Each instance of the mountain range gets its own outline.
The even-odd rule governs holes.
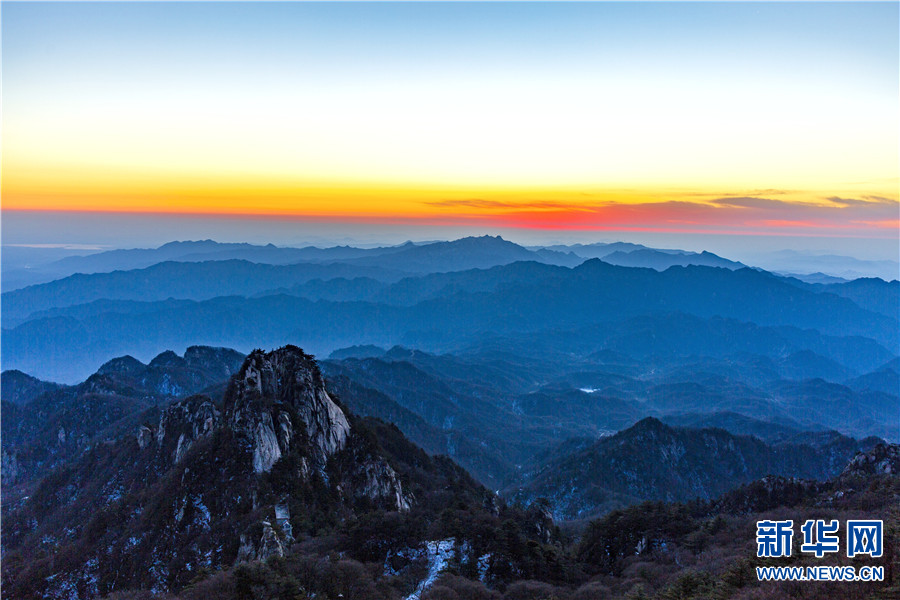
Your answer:
[[[589,327],[613,327],[638,317],[680,312],[703,318],[723,317],[766,327],[793,327],[844,340],[841,345],[863,337],[882,348],[882,363],[898,353],[897,284],[874,279],[863,286],[850,284],[812,285],[746,268],[672,267],[660,272],[651,269],[619,267],[592,259],[573,268],[532,262],[516,262],[496,267],[405,277],[384,267],[337,264],[266,265],[239,261],[164,263],[140,270],[76,276],[3,294],[3,354],[9,358],[6,366],[45,378],[71,382],[87,376],[102,361],[129,352],[145,360],[168,348],[183,348],[196,343],[234,347],[247,353],[254,345],[271,347],[299,340],[319,355],[342,347],[361,344],[414,346],[431,351],[454,350],[495,335],[584,330]]]
[[[0,391],[2,519],[2,598],[78,599],[323,598],[539,600],[795,597],[798,589],[757,581],[751,560],[756,520],[774,518],[881,518],[887,527],[884,583],[803,588],[803,597],[889,597],[900,589],[897,537],[900,500],[900,281],[781,275],[703,252],[651,248],[625,243],[523,247],[496,236],[373,248],[286,248],[201,241],[72,257],[3,280]],[[14,282],[19,276],[48,279],[24,288]]]
[[[647,500],[683,502],[695,499],[711,500],[734,488],[769,475],[825,480],[837,476],[858,452],[872,450],[881,440],[874,438],[860,442],[832,432],[816,439],[805,433],[770,445],[753,436],[736,436],[723,429],[686,429],[670,427],[650,417],[614,435],[603,438],[583,448],[552,457],[527,476],[526,483],[509,491],[530,503],[539,498],[547,498],[558,521],[589,518]]]
[[[704,546],[726,544],[708,536],[726,527],[720,517],[839,497],[832,510],[900,497],[894,473],[900,472],[900,449],[873,439],[858,442],[835,433],[794,433],[783,427],[787,439],[771,443],[719,429],[687,429],[668,426],[651,418],[599,440],[569,440],[545,454],[519,487],[495,496],[448,459],[423,452],[391,424],[357,415],[345,402],[372,407],[388,401],[346,380],[333,387],[309,355],[292,345],[271,352],[255,351],[242,360],[230,350],[196,347],[180,357],[168,351],[146,365],[128,357],[117,358],[79,387],[42,390],[18,376],[9,389],[21,403],[4,405],[4,427],[7,407],[46,407],[45,419],[87,409],[99,394],[121,407],[124,417],[110,423],[87,418],[70,430],[84,442],[42,477],[30,470],[18,481],[3,478],[3,597],[65,598],[127,597],[129,588],[196,597],[243,597],[242,588],[276,598],[309,595],[396,598],[457,588],[480,595],[506,589],[505,598],[536,598],[550,590],[559,598],[579,591],[584,598],[623,584],[629,545],[637,555],[675,543],[692,562]],[[574,542],[556,526],[553,517],[583,519],[604,513]],[[438,364],[434,357],[395,349],[385,355]],[[31,436],[30,446],[55,447],[63,440]],[[71,392],[67,402],[52,404],[61,391]],[[224,385],[209,383],[230,372]],[[445,376],[456,367],[443,361]],[[862,486],[869,491],[863,500],[856,491]],[[176,374],[181,387],[168,385]]]

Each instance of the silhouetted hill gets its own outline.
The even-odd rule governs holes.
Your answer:
[[[684,429],[672,428],[653,418],[647,418],[619,434],[601,439],[589,447],[551,459],[525,482],[518,491],[510,490],[519,498],[549,498],[556,518],[577,519],[646,500],[673,502],[699,499],[710,500],[740,485],[767,475],[780,475],[823,480],[836,476],[856,453],[864,448],[856,440],[835,434],[816,444],[792,441],[769,445],[754,437],[734,435],[722,429]]]
[[[157,248],[137,249],[120,249],[94,253],[82,256],[73,256],[27,269],[14,269],[4,272],[4,291],[61,279],[77,273],[88,274],[127,270],[142,269],[164,262],[201,262],[208,261],[241,260],[257,263],[283,265],[301,262],[327,262],[394,252],[400,247],[358,248],[343,246],[320,248],[311,246],[302,248],[278,247],[272,244],[258,245],[243,243],[222,243],[211,240],[196,241],[176,241],[167,243]],[[6,285],[6,278],[13,282],[13,288]]]
[[[795,419],[802,424],[817,423],[827,423],[829,427],[860,433],[865,432],[895,440],[898,434],[897,410],[898,404],[896,395],[883,392],[866,390],[857,392],[846,386],[821,379],[809,379],[801,381],[781,381],[770,386],[770,391],[777,397],[790,397]]]
[[[897,260],[863,260],[848,256],[843,256],[831,254],[814,254],[787,249],[766,253],[760,253],[756,256],[754,265],[779,273],[818,273],[850,280],[874,275],[888,281],[897,279],[900,272],[900,265]]]
[[[2,400],[7,401],[13,404],[24,405],[43,394],[61,388],[60,384],[40,380],[17,370],[5,370],[0,375],[0,394],[2,394]]]
[[[253,263],[241,260],[194,262],[165,262],[143,269],[84,275],[78,274],[56,281],[7,292],[2,295],[3,319],[21,319],[39,311],[91,302],[97,300],[128,300],[151,301],[171,298],[198,300],[231,295],[249,295],[278,287],[300,284],[316,278],[357,277],[367,276],[389,280],[398,280],[402,274],[375,267],[362,267],[339,264],[329,265],[306,263],[280,266]]]
[[[589,244],[555,245],[541,247],[545,249],[557,252],[571,252],[578,256],[588,259],[593,258],[602,258],[616,252],[620,252],[627,253],[636,250],[648,249],[647,247],[639,244],[624,242],[618,242],[606,243],[600,242],[598,243]]]
[[[846,385],[851,388],[858,391],[877,391],[895,395],[900,395],[900,372],[898,372],[897,361],[895,360],[876,370],[847,381]]]
[[[641,315],[680,312],[707,319],[720,316],[766,327],[779,327],[778,336],[787,337],[797,351],[807,349],[862,373],[871,369],[842,348],[870,344],[882,363],[895,355],[900,333],[896,319],[861,309],[849,299],[799,288],[769,274],[748,269],[730,270],[705,267],[673,267],[663,272],[612,266],[594,259],[573,269],[523,262],[487,269],[407,278],[380,293],[384,301],[311,301],[283,294],[256,298],[220,297],[192,303],[174,299],[149,303],[100,305],[58,311],[52,316],[30,320],[3,330],[2,343],[8,366],[55,379],[70,380],[78,361],[94,359],[98,362],[127,352],[142,357],[197,342],[249,350],[254,346],[274,346],[301,338],[314,351],[326,354],[339,347],[369,344],[386,347],[399,343],[435,351],[459,347],[489,336],[572,330],[624,321]],[[199,296],[269,286],[273,277],[308,277],[322,265],[275,266],[225,261],[209,263],[166,263],[147,270],[90,276],[97,286],[83,288],[74,278],[4,294],[4,310],[26,312],[43,304],[74,302],[80,297],[107,294],[147,298],[163,295]],[[662,331],[648,324],[645,330],[630,329],[622,340],[607,339],[606,348],[614,350],[644,346],[649,353],[682,351],[695,332]],[[744,342],[740,338],[722,341],[727,348]],[[820,336],[814,347],[803,341]],[[331,269],[362,267],[331,265]],[[82,375],[93,368],[80,365]],[[232,266],[245,276],[236,278]],[[62,294],[71,285],[73,295]],[[69,369],[63,378],[60,368]]]
[[[672,415],[661,418],[664,423],[670,426],[679,428],[700,429],[716,428],[725,430],[735,435],[744,436],[754,436],[768,443],[785,440],[794,436],[801,432],[802,426],[798,423],[788,420],[781,422],[765,421],[737,413],[724,411],[726,412],[694,413],[685,413]]]
[[[863,308],[894,318],[900,315],[900,282],[896,279],[889,282],[876,278],[860,278],[852,281],[820,286],[824,291],[850,299]]]
[[[223,251],[202,262],[154,262],[153,266],[133,270],[72,275],[52,282],[3,293],[3,317],[6,324],[49,309],[82,304],[98,300],[161,300],[169,298],[198,300],[230,295],[250,296],[261,292],[291,289],[316,279],[329,280],[368,277],[370,281],[396,281],[405,273],[449,272],[493,267],[520,261],[535,261],[573,266],[582,262],[581,258],[560,253],[547,252],[541,255],[498,237],[485,236],[480,238],[464,238],[451,242],[437,242],[420,245],[408,244],[393,248],[361,251],[357,254],[331,251],[334,257],[319,256],[319,262],[305,262],[297,264],[258,264],[242,257],[247,253],[245,246],[256,249],[260,247],[238,244],[240,252]],[[179,260],[192,256],[198,260],[206,255],[185,255],[178,252],[183,246],[220,247],[216,242],[178,242],[153,250],[114,251],[124,253],[147,253],[151,256],[175,256]],[[269,252],[298,251],[273,247],[261,247]],[[340,299],[351,299],[352,289],[336,297]],[[363,293],[369,293],[371,286],[363,282]],[[312,249],[302,249],[304,254],[312,254]],[[226,258],[233,254],[242,258]],[[170,245],[176,250],[166,251]]]
[[[437,242],[419,245],[412,245],[402,250],[386,256],[369,256],[347,260],[348,264],[372,266],[418,273],[438,273],[476,269],[483,269],[523,261],[534,261],[565,266],[574,266],[583,262],[582,258],[566,253],[550,251],[535,252],[503,239],[499,236],[494,237],[485,235],[480,237],[468,237],[448,242]]]
[[[387,351],[383,348],[372,345],[363,345],[359,346],[353,346],[336,350],[329,355],[329,359],[341,360],[348,358],[377,358],[383,356]]]
[[[601,257],[604,262],[620,266],[650,268],[661,271],[673,266],[687,266],[691,265],[726,268],[732,270],[746,267],[742,263],[728,260],[706,251],[699,253],[680,251],[664,251],[646,248],[627,251],[620,250]]]

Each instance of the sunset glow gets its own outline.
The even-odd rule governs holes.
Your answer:
[[[22,210],[264,215],[359,220],[370,219],[551,229],[592,229],[738,233],[790,233],[896,237],[898,210],[898,9],[896,3],[870,4],[388,4],[243,3],[47,4],[3,3],[3,111],[2,210]]]

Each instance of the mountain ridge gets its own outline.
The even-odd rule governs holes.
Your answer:
[[[646,417],[629,428],[570,453],[550,459],[516,489],[514,497],[522,499],[544,497],[550,500],[555,520],[581,519],[643,501],[685,502],[693,499],[710,500],[740,485],[771,475],[788,475],[805,479],[825,480],[837,476],[857,453],[871,448],[882,440],[872,439],[863,443],[834,433],[821,446],[789,440],[769,445],[755,437],[735,435],[719,428],[687,429],[671,427],[652,417]]]

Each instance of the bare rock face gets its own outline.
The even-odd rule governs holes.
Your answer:
[[[253,561],[264,561],[273,556],[285,556],[285,543],[274,529],[269,521],[261,521],[261,532],[258,536],[251,532],[240,535],[240,545],[236,562]]]
[[[870,451],[858,453],[843,471],[842,476],[890,475],[900,475],[900,445],[894,444],[879,444]]]
[[[219,427],[221,420],[221,412],[207,396],[197,395],[172,403],[161,415],[155,437],[157,447],[175,463],[180,461],[194,442],[209,435]],[[138,444],[142,449],[148,446],[148,428],[144,426],[138,430]]]
[[[15,454],[9,453],[4,449],[0,453],[0,458],[2,458],[2,462],[0,462],[0,480],[5,484],[15,484],[20,475],[20,469],[18,461]]]
[[[137,442],[140,449],[143,450],[149,446],[152,442],[154,437],[152,431],[147,425],[142,425],[138,427],[136,435]]]
[[[550,503],[545,499],[541,498],[530,505],[527,512],[527,516],[530,522],[530,526],[539,539],[545,543],[549,543],[553,537],[555,528]]]
[[[256,416],[255,423],[250,432],[251,441],[253,448],[253,467],[255,472],[267,472],[281,458],[283,451],[289,450],[291,436],[283,437],[280,443],[275,430],[271,413],[263,412]],[[289,424],[291,419],[282,411],[279,415],[279,420],[286,419]]]
[[[412,504],[412,498],[404,494],[398,475],[388,463],[382,459],[370,459],[360,467],[361,483],[355,486],[354,492],[355,496],[363,496],[372,499],[387,499],[391,501],[395,509],[402,512],[410,509]]]
[[[253,449],[253,465],[256,472],[267,472],[276,461],[296,443],[308,444],[311,462],[321,465],[333,454],[343,449],[350,431],[349,421],[343,411],[327,394],[320,371],[313,358],[294,346],[287,346],[269,353],[258,350],[249,355],[240,371],[232,380],[226,395],[226,423],[236,432],[248,439]]]
[[[391,426],[355,418],[330,397],[315,361],[298,348],[290,346],[268,353],[257,351],[251,354],[229,382],[222,406],[202,394],[174,401],[161,412],[157,422],[136,423],[130,434],[102,447],[101,461],[87,455],[69,478],[49,481],[57,497],[71,498],[75,488],[79,501],[68,501],[55,508],[54,517],[37,525],[57,540],[66,540],[65,525],[84,522],[94,510],[109,516],[107,533],[102,540],[89,539],[87,529],[75,533],[66,552],[71,552],[71,564],[61,568],[48,564],[35,581],[60,582],[58,590],[71,590],[81,580],[103,581],[119,589],[151,588],[163,592],[187,586],[201,569],[216,570],[241,562],[284,556],[298,538],[305,538],[308,525],[322,519],[347,519],[355,514],[409,510],[417,500],[410,491],[417,480],[403,454],[419,451]],[[6,446],[2,453],[2,481],[21,481],[28,470]],[[121,578],[109,556],[141,556],[145,561]],[[29,513],[16,514],[14,534],[25,541],[35,526]],[[457,485],[457,474],[445,475],[443,466],[424,461],[416,465],[451,485]],[[186,352],[192,360],[218,360],[221,351],[202,349]],[[79,431],[67,425],[64,431],[52,430],[54,448],[57,434],[68,443]],[[179,357],[165,354],[156,363],[178,363]],[[30,593],[31,578],[16,584]],[[395,450],[389,454],[379,441],[383,439]],[[131,494],[128,490],[144,488],[147,493]],[[10,597],[31,597],[26,593],[11,593]],[[99,590],[79,597],[99,597]]]

